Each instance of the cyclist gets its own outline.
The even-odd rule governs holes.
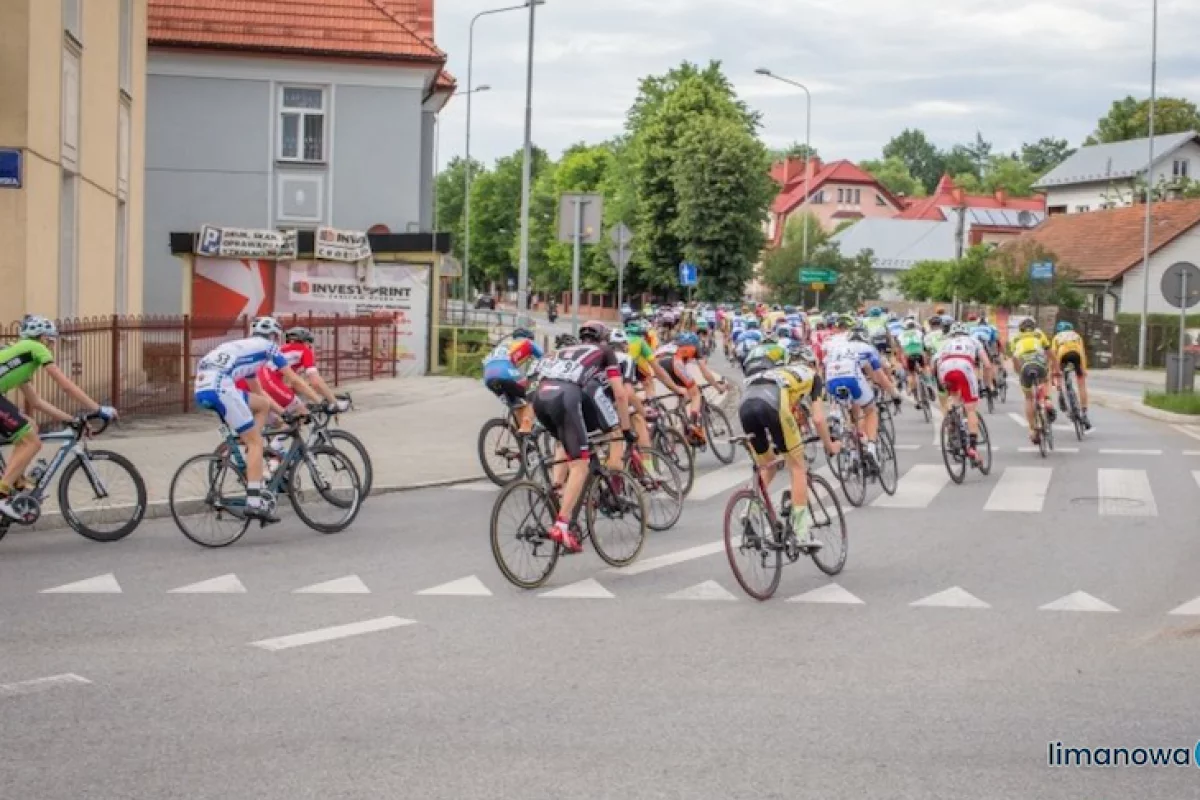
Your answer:
[[[834,338],[828,345],[825,360],[825,381],[828,394],[835,397],[844,392],[860,412],[855,421],[863,423],[859,429],[866,435],[866,456],[878,466],[877,441],[879,418],[875,403],[875,391],[871,382],[890,387],[890,379],[883,370],[878,351],[867,341],[867,333],[859,326],[853,329],[845,340]],[[839,320],[839,327],[846,326],[852,318],[845,316]],[[893,392],[894,402],[898,405],[900,400]]]
[[[735,339],[735,357],[739,363],[744,363],[746,356],[753,348],[762,343],[764,337],[763,333],[759,328],[759,321],[751,316],[746,322],[746,327],[743,333]]]
[[[984,370],[984,384],[994,397],[996,392],[996,367],[999,362],[999,330],[989,323],[984,313],[977,317],[973,315],[970,319],[969,332],[972,337],[979,341],[988,355],[991,362],[991,367]]]
[[[758,345],[747,354],[743,367],[744,372],[747,376],[786,363],[787,357],[787,349],[773,337],[768,337],[762,344]]]
[[[631,389],[628,394],[633,407],[632,422],[637,433],[639,446],[646,450],[651,446],[650,432],[646,422],[645,406],[641,394],[638,390],[644,390],[653,397],[655,377],[662,382],[669,390],[680,396],[686,396],[686,391],[673,382],[670,377],[658,364],[654,359],[654,353],[642,336],[643,325],[632,322],[624,330],[625,348],[621,349],[621,338],[615,329],[610,336],[610,341],[618,350],[618,358],[625,352],[632,363],[633,369],[630,377],[621,376]]]
[[[867,315],[861,323],[869,336],[868,340],[885,360],[890,364],[892,349],[891,335],[888,330],[888,320],[881,307],[877,306],[871,308]]]
[[[917,399],[916,406],[921,409],[924,399],[918,389],[919,374],[926,374],[928,369],[926,359],[924,338],[915,317],[909,316],[904,321],[897,340],[899,348],[904,360],[904,365],[907,372],[907,383],[912,396]]]
[[[624,454],[624,443],[637,441],[631,429],[628,403],[614,403],[614,396],[624,396],[624,386],[616,353],[608,343],[609,329],[602,322],[588,321],[579,328],[579,344],[566,347],[543,359],[538,368],[541,379],[532,405],[539,422],[557,439],[556,459],[568,461],[555,467],[555,484],[563,486],[560,514],[548,535],[570,552],[580,552],[582,547],[579,539],[568,525],[588,477],[590,458],[588,436],[593,431],[610,432],[619,425],[625,442],[614,441],[610,447],[608,465],[612,468],[620,468]]]
[[[525,327],[518,327],[512,332],[511,336],[501,341],[483,361],[483,379],[485,386],[503,402],[512,411],[518,422],[518,434],[523,436],[531,433],[534,420],[533,412],[527,400],[529,389],[528,374],[540,359],[544,357],[544,353],[534,340],[534,332]]]
[[[266,522],[277,522],[279,518],[273,515],[273,498],[263,495],[264,458],[261,432],[269,412],[281,413],[285,410],[265,393],[257,377],[259,369],[265,365],[272,365],[287,383],[296,386],[313,402],[320,402],[319,396],[294,372],[279,347],[284,330],[273,317],[262,317],[254,321],[250,338],[223,343],[200,360],[194,384],[194,398],[198,407],[214,411],[241,440],[246,449],[246,516]],[[245,377],[250,393],[237,390],[236,381]],[[302,415],[308,411],[302,406],[295,410]]]
[[[688,397],[689,437],[696,445],[705,443],[705,436],[700,420],[700,414],[702,407],[702,395],[699,387],[689,373],[688,366],[694,362],[707,382],[717,387],[720,391],[724,391],[726,386],[723,378],[714,374],[708,367],[706,361],[699,352],[700,342],[695,333],[684,332],[671,344],[659,349],[655,355],[656,360],[673,382],[685,389]]]
[[[1065,414],[1068,410],[1063,389],[1063,366],[1070,363],[1076,372],[1079,394],[1081,421],[1086,430],[1093,430],[1088,414],[1087,362],[1083,338],[1073,328],[1069,321],[1059,321],[1056,326],[1056,334],[1052,340],[1053,372],[1055,383],[1058,390],[1058,406]]]
[[[960,398],[966,410],[969,442],[966,454],[974,463],[978,461],[977,449],[979,428],[979,422],[976,409],[979,398],[978,381],[974,366],[981,362],[985,370],[991,366],[991,361],[981,343],[971,335],[967,326],[961,323],[954,323],[947,338],[936,353],[933,362],[937,370],[939,382],[950,396]]]
[[[20,515],[11,507],[11,496],[14,491],[23,491],[31,487],[24,477],[25,471],[37,456],[42,445],[35,422],[21,413],[4,395],[18,389],[28,412],[39,411],[57,421],[71,423],[76,419],[40,397],[32,385],[32,380],[39,368],[43,368],[59,388],[78,403],[107,421],[117,418],[117,411],[113,407],[97,404],[54,364],[54,355],[51,348],[59,335],[55,324],[44,316],[28,315],[20,322],[19,342],[0,348],[0,438],[13,445],[13,452],[0,480],[0,516],[19,521]]]
[[[1009,343],[1009,350],[1014,374],[1018,375],[1025,399],[1025,415],[1029,428],[1031,441],[1036,445],[1039,441],[1039,435],[1035,427],[1034,400],[1037,386],[1048,386],[1050,372],[1048,352],[1051,344],[1032,318],[1025,318],[1019,324],[1018,332]],[[1052,424],[1056,416],[1055,409],[1047,397],[1045,412],[1048,421]]]

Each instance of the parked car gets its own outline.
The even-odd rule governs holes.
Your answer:
[[[497,303],[495,297],[489,294],[481,294],[477,299],[475,305],[475,309],[482,309],[495,310]]]

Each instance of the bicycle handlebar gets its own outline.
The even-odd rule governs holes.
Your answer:
[[[85,414],[77,415],[69,425],[78,435],[83,436],[85,431],[87,436],[98,436],[104,433],[112,423],[112,420],[105,420],[98,413],[92,412]],[[99,420],[101,424],[97,427],[93,427],[90,423]]]

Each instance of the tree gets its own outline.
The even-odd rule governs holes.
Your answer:
[[[972,163],[974,174],[982,179],[991,160],[993,147],[992,143],[984,139],[978,130],[974,142],[967,145],[962,146],[962,150],[970,159]]]
[[[873,176],[891,192],[896,195],[903,195],[911,197],[920,197],[926,195],[925,186],[910,172],[909,168],[903,160],[895,155],[881,160],[871,160],[860,162],[859,167]]]
[[[1082,307],[1084,297],[1072,285],[1075,275],[1069,265],[1062,264],[1056,255],[1038,242],[1027,239],[1018,239],[993,250],[985,255],[985,261],[995,280],[997,289],[993,303],[1004,307],[1035,304],[1060,305],[1072,308]],[[1034,281],[1030,278],[1029,265],[1037,261],[1051,261],[1056,264],[1055,277],[1051,282]]]
[[[1009,156],[993,156],[989,163],[983,182],[986,191],[990,193],[1003,189],[1011,196],[1018,197],[1033,196],[1033,185],[1041,175],[1024,162]]]
[[[949,150],[941,154],[941,162],[944,173],[953,176],[958,176],[968,173],[980,177],[972,150],[963,145],[955,145]]]
[[[783,161],[789,159],[798,159],[819,158],[819,153],[816,148],[810,146],[800,142],[793,142],[789,147],[782,149],[776,149],[770,151],[772,162]]]
[[[492,170],[479,175],[472,183],[472,283],[481,284],[486,280],[502,282],[516,275],[517,269],[514,246],[519,240],[523,151],[519,150],[512,155],[499,159]],[[534,186],[542,170],[551,162],[545,152],[534,147],[532,170]]]
[[[918,129],[906,129],[898,135],[892,138],[883,148],[884,159],[897,158],[906,166],[910,174],[924,186],[927,192],[932,192],[943,173],[942,159],[936,147],[929,141],[924,132]]]
[[[802,291],[799,282],[799,271],[806,264],[799,241],[793,240],[781,247],[768,251],[764,257],[759,277],[768,288],[771,299],[778,303],[796,303],[802,301]]]
[[[833,263],[833,268],[838,274],[837,280],[833,285],[828,296],[829,305],[836,308],[854,308],[866,301],[878,298],[882,289],[882,282],[873,265],[874,257],[872,250],[864,250],[852,257],[842,256],[838,243],[830,240],[824,247],[821,256],[827,260],[816,262],[822,264]]]
[[[551,290],[562,291],[570,288],[573,266],[573,243],[559,241],[556,236],[561,222],[558,218],[563,193],[584,192],[604,194],[608,174],[615,161],[613,150],[609,144],[591,145],[580,143],[567,149],[556,166],[545,174],[546,191],[551,198],[547,213],[546,234],[540,243],[544,252],[545,285]],[[608,291],[616,285],[615,271],[607,255],[607,245],[584,245],[581,256],[581,288],[591,291]],[[606,208],[609,200],[605,197]]]
[[[701,266],[699,296],[711,299],[741,296],[744,285],[752,276],[754,265],[765,243],[762,223],[767,208],[777,188],[769,175],[770,157],[759,140],[738,119],[712,114],[695,115],[681,127],[671,176],[677,204],[670,230],[683,247],[683,257]]]
[[[437,224],[439,231],[447,231],[451,233],[453,255],[460,260],[463,256],[463,250],[465,179],[466,161],[456,155],[436,177],[436,194]],[[485,167],[479,162],[472,160],[472,179],[485,172]]]
[[[804,240],[804,233],[806,226],[808,230],[808,245],[810,255],[830,237],[817,216],[810,211],[799,212],[788,216],[781,243],[785,246],[792,244],[802,247]]]
[[[1116,142],[1149,136],[1149,100],[1138,101],[1131,95],[1114,102],[1105,116],[1098,120],[1096,130],[1085,140],[1085,145]],[[1155,135],[1163,135],[1200,129],[1200,112],[1195,104],[1183,98],[1162,97],[1155,101]]]
[[[1039,177],[1049,172],[1074,154],[1075,150],[1069,147],[1067,140],[1048,137],[1044,137],[1033,143],[1023,143],[1021,151],[1021,161],[1034,173]]]

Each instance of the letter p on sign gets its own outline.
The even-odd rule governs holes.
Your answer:
[[[217,255],[220,251],[222,236],[222,232],[220,228],[209,226],[203,226],[201,233],[201,240],[197,250],[199,255]]]

